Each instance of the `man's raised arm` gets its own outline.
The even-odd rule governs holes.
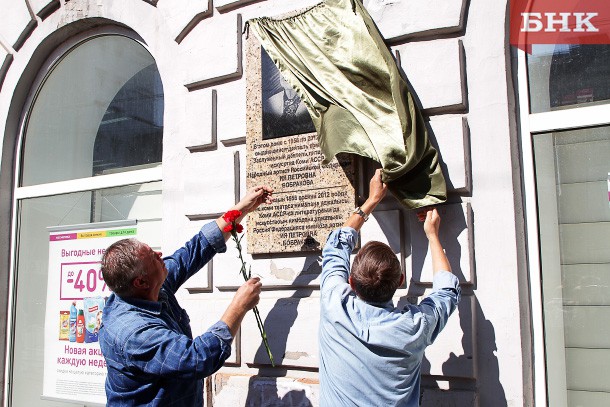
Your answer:
[[[365,202],[347,219],[343,226],[352,228],[359,231],[365,221],[386,194],[387,190],[387,186],[381,181],[381,169],[377,169],[369,184],[369,196]],[[357,212],[359,208],[360,212]]]
[[[432,257],[433,275],[440,271],[445,271],[452,272],[451,267],[440,241],[438,233],[439,233],[440,219],[437,209],[433,208],[418,213],[419,220],[424,220],[424,231],[429,241],[431,255]]]

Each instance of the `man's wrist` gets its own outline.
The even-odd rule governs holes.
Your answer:
[[[236,204],[229,209],[230,210],[235,210],[239,211],[243,213],[245,213],[244,207],[243,209],[239,204],[240,203]]]
[[[356,214],[362,217],[364,221],[367,221],[369,216],[369,213],[367,213],[360,207],[356,207],[353,211],[353,212],[351,213]]]
[[[439,234],[426,234],[426,236],[430,243],[440,243],[440,239],[438,235]]]
[[[369,216],[374,210],[379,203],[379,202],[380,201],[369,198],[360,206],[361,210],[365,212]]]

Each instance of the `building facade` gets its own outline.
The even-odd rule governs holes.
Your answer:
[[[530,56],[508,45],[508,1],[468,0],[367,0],[365,4],[416,95],[441,156],[450,198],[441,208],[443,244],[464,291],[459,309],[426,355],[423,365],[422,405],[491,406],[608,406],[610,387],[604,378],[610,361],[608,336],[610,263],[606,240],[610,233],[609,105],[610,93],[608,46],[536,46]],[[4,11],[0,17],[0,271],[0,336],[4,406],[71,405],[70,397],[45,397],[45,319],[49,293],[49,228],[137,219],[138,238],[167,253],[181,246],[200,227],[228,209],[246,190],[247,69],[245,21],[255,17],[280,15],[315,5],[319,1],[239,0],[0,0]],[[226,366],[206,381],[206,406],[261,405],[318,406],[319,251],[288,254],[245,255],[254,272],[261,275],[264,287],[259,306],[278,366],[271,368],[253,316],[247,315]],[[386,197],[362,230],[361,241],[380,240],[389,244],[401,261],[409,284],[396,292],[396,303],[418,302],[431,288],[431,270],[425,238],[415,215]],[[219,255],[180,290],[179,299],[189,313],[195,335],[217,321],[239,285],[237,252],[229,241],[227,253]],[[371,170],[361,163],[356,184],[366,185]],[[62,391],[58,393],[79,393],[72,384]]]

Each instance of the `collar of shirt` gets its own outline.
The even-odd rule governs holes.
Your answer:
[[[130,298],[120,297],[121,300],[129,304],[149,312],[155,315],[160,315],[163,309],[164,305],[167,306],[168,297],[163,288],[159,292],[159,301],[151,301],[142,299],[134,298]]]
[[[366,301],[362,299],[355,294],[358,301],[369,305],[377,308],[381,308],[389,310],[393,310],[395,308],[394,305],[393,301],[391,300],[384,302],[372,302]]]

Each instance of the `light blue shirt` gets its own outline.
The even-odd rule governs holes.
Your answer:
[[[321,311],[319,336],[320,344],[320,406],[384,406],[419,406],[420,370],[425,348],[433,342],[458,304],[460,297],[459,281],[451,272],[439,271],[434,275],[433,292],[418,305],[408,305],[401,309],[395,308],[392,301],[382,304],[368,303],[358,298],[347,282],[350,268],[350,255],[359,236],[353,228],[344,227],[331,232],[323,250],[323,267],[321,279]]]

